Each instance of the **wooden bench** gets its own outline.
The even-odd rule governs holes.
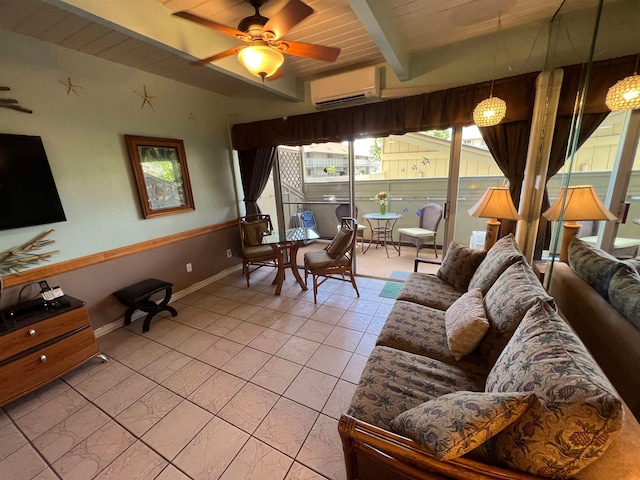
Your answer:
[[[143,333],[149,332],[151,319],[158,313],[162,311],[169,311],[173,317],[177,316],[177,311],[172,307],[168,305],[171,298],[173,284],[168,282],[156,279],[146,279],[112,293],[120,302],[128,307],[125,316],[125,325],[130,325],[132,315],[137,309],[147,313],[146,317],[143,324]],[[161,291],[165,291],[165,297],[159,304],[149,299],[151,296]]]

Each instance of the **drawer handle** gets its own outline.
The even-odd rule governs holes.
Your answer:
[[[34,336],[36,334],[36,330],[34,329],[30,329],[28,332],[30,336]]]
[[[46,354],[45,356],[44,354],[40,356],[41,363],[42,362],[46,362],[47,360]]]

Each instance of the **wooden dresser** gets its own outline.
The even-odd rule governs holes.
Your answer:
[[[20,306],[0,312],[0,407],[40,387],[72,370],[100,353],[84,302],[66,295],[61,297],[51,306],[46,307],[37,303]]]

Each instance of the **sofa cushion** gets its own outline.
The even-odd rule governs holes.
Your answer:
[[[640,330],[640,275],[635,269],[625,266],[617,271],[612,277],[609,285],[608,294],[611,305],[637,328]]]
[[[568,251],[568,262],[573,271],[586,282],[606,300],[609,299],[608,294],[609,284],[613,276],[624,264],[620,261],[607,253],[580,240],[577,237],[571,240]]]
[[[445,256],[439,269],[436,274],[437,277],[451,285],[457,290],[463,292],[467,291],[469,282],[486,255],[486,251],[473,249],[463,246],[453,241],[448,248]]]
[[[548,304],[541,301],[529,310],[487,377],[486,392],[527,392],[536,394],[536,400],[521,417],[491,440],[497,461],[514,468],[551,478],[568,478],[597,459],[606,449],[622,426],[623,414],[622,404],[614,389],[579,339],[570,328]]]
[[[445,313],[445,324],[447,340],[449,348],[455,359],[459,360],[464,356],[474,351],[486,333],[489,327],[485,312],[481,290],[476,288],[462,295]]]
[[[483,379],[469,373],[457,367],[422,356],[383,346],[376,346],[367,361],[347,413],[356,418],[389,431],[392,420],[401,413],[434,398],[460,390],[481,391]]]
[[[540,300],[546,302],[555,309],[555,301],[547,293],[531,268],[524,263],[520,262],[507,268],[485,295],[484,302],[486,312],[489,323],[489,329],[478,349],[481,356],[489,365],[493,365],[528,310]]]
[[[459,291],[449,284],[434,275],[413,272],[408,276],[399,292],[397,299],[416,303],[445,311],[456,300],[461,296],[463,292]]]
[[[474,353],[462,358],[459,362],[455,359],[448,346],[445,324],[445,312],[440,310],[411,302],[396,300],[385,322],[377,339],[376,345],[386,346],[427,357],[450,364],[486,378],[489,368],[481,360],[479,356]]]
[[[640,274],[640,258],[635,258],[631,259],[625,260],[625,263],[632,267],[634,269]]]
[[[482,292],[484,296],[502,273],[511,265],[519,261],[525,261],[524,257],[518,247],[512,234],[509,234],[496,242],[487,253],[485,258],[481,263],[472,277],[469,283],[468,289],[479,288]]]
[[[534,395],[522,392],[504,393],[493,393],[460,391],[436,398],[402,413],[392,421],[391,426],[395,431],[414,440],[422,445],[439,460],[447,460],[459,457],[482,444],[518,419],[526,410],[534,399]]]

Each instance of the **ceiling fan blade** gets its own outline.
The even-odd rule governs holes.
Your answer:
[[[19,102],[15,99],[6,99],[2,98],[4,99],[0,99],[0,103],[9,104],[16,104]]]
[[[178,12],[174,12],[172,15],[194,22],[206,27],[226,34],[232,36],[236,37],[241,36],[245,36],[245,33],[238,30],[234,28],[223,25],[204,18],[198,16],[185,11],[180,11]]]
[[[6,104],[0,104],[0,107],[2,107],[11,109],[22,112],[31,114],[33,111],[24,107],[18,106],[20,105]]]
[[[290,0],[287,4],[266,23],[262,29],[262,32],[273,32],[274,36],[274,39],[279,39],[284,35],[292,28],[307,17],[313,13],[313,9],[301,1],[299,0]]]
[[[284,53],[296,56],[306,57],[329,62],[334,62],[340,53],[341,49],[337,48],[291,41],[283,41],[281,42],[289,46],[287,49],[283,51]]]
[[[196,61],[191,62],[192,65],[201,66],[212,62],[235,54],[247,47],[241,46],[207,57]]]

